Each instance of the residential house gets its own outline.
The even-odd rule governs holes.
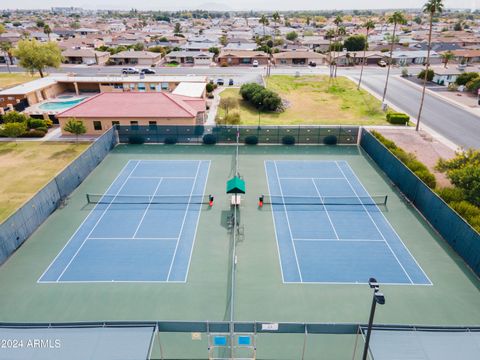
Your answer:
[[[75,34],[81,36],[85,36],[98,34],[100,31],[99,29],[93,28],[87,28],[83,27],[85,28],[80,28],[75,30]]]
[[[309,49],[321,51],[327,51],[329,50],[330,40],[323,38],[325,37],[315,36],[306,36],[298,39],[299,43],[304,46],[308,47]]]
[[[235,41],[237,42],[230,41],[224,48],[224,50],[230,50],[251,51],[255,50],[258,46],[255,42],[247,42]]]
[[[318,65],[323,65],[326,61],[326,56],[322,54],[312,51],[287,51],[273,54],[273,63],[277,66],[285,65],[286,66],[307,66],[311,63],[314,63]]]
[[[392,55],[393,59],[395,63],[401,66],[416,65],[421,65],[425,64],[427,57],[427,51],[421,50],[415,51],[394,51]],[[441,58],[439,54],[434,51],[430,51],[430,64],[441,64]]]
[[[258,61],[259,65],[267,65],[270,58],[270,55],[262,51],[242,51],[226,50],[222,50],[218,57],[218,61],[221,66],[249,65],[253,64],[254,60]]]
[[[201,52],[208,52],[209,49],[213,47],[219,47],[219,44],[214,42],[189,42],[180,46],[181,49],[186,51]]]
[[[214,53],[206,52],[198,51],[200,52],[190,51],[172,51],[165,56],[165,62],[176,62],[183,65],[211,65],[214,57]]]
[[[459,62],[459,63],[468,64],[476,63],[480,62],[480,50],[460,49],[458,50],[454,50],[451,52],[455,55],[455,60]]]
[[[439,68],[432,68],[434,71],[434,76],[432,81],[440,85],[444,85],[447,86],[451,83],[455,82],[457,78],[462,72],[457,69],[445,68],[446,67],[441,67]]]
[[[63,51],[62,54],[65,60],[63,61],[68,64],[85,64],[89,65],[96,64],[102,65],[106,63],[110,56],[110,52],[105,52],[97,51],[93,49],[85,48],[79,48],[75,49],[68,49]]]
[[[159,53],[150,52],[146,51],[123,51],[114,55],[110,56],[110,62],[115,65],[137,65],[154,66],[162,60],[162,55]]]

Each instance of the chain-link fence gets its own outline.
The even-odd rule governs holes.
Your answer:
[[[165,126],[161,125],[143,126],[131,126],[117,126],[120,142],[136,144],[143,143],[164,143],[168,144],[183,143],[212,144],[216,143],[225,144],[236,144],[237,131],[239,135],[239,142],[245,144],[282,144],[286,145],[301,144],[323,144],[327,145],[342,144],[358,144],[359,126],[263,126],[259,127],[253,126]]]
[[[458,214],[433,191],[373,136],[367,130],[362,130],[362,135],[360,145],[375,162],[388,176],[391,180],[408,199],[421,213],[425,218],[463,259],[473,270],[478,275],[480,275],[480,234],[474,229]]]
[[[2,263],[36,230],[61,203],[89,174],[104,158],[114,146],[116,142],[116,135],[113,128],[104,134],[60,173],[39,191],[12,215],[0,224],[0,263]]]

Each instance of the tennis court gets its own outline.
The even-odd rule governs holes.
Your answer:
[[[40,278],[39,282],[184,282],[187,278],[199,217],[205,197],[204,193],[211,161],[204,160],[129,160],[105,193],[100,195],[89,195],[88,202],[96,204],[84,221]]]
[[[367,191],[346,161],[267,161],[265,165],[272,209],[283,280],[287,283],[367,283],[370,276],[385,284],[430,285],[430,280],[413,257],[382,212],[386,196],[380,205],[375,196],[371,196]]]

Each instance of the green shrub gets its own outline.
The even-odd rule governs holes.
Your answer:
[[[333,135],[329,135],[324,138],[323,143],[326,145],[336,145],[337,143],[337,136]]]
[[[291,135],[285,135],[282,139],[282,144],[287,145],[294,145],[295,143],[295,137]]]
[[[478,89],[480,89],[480,78],[477,78],[473,80],[468,82],[466,85],[466,86],[468,90],[469,91],[475,94],[479,93],[478,92]]]
[[[207,83],[206,88],[207,93],[209,93],[213,92],[215,88],[213,84],[209,83]]]
[[[203,143],[206,145],[212,145],[216,144],[217,140],[216,136],[211,134],[207,134],[203,136]]]
[[[178,140],[177,137],[173,136],[168,136],[164,139],[164,143],[170,145],[176,144]]]
[[[39,129],[33,129],[23,134],[22,135],[21,137],[34,138],[40,138],[45,136],[46,132]]]
[[[128,139],[129,144],[144,144],[145,140],[143,136],[137,135],[130,135]]]
[[[460,86],[461,85],[465,85],[471,81],[479,77],[479,74],[476,72],[467,72],[459,75],[456,80],[455,83]]]
[[[428,71],[427,77],[427,81],[432,81],[434,76],[434,70],[430,69]],[[424,79],[425,75],[425,70],[423,70],[416,76],[420,79]]]
[[[386,118],[389,123],[394,124],[403,125],[407,125],[409,122],[410,118],[407,114],[401,113],[396,113],[390,112],[392,113],[387,113]]]
[[[248,83],[242,85],[240,89],[240,94],[244,100],[249,102],[251,104],[256,108],[260,110],[267,111],[283,111],[283,104],[280,96],[276,93],[256,83]]]
[[[46,127],[39,127],[35,129],[39,131],[44,131],[46,133],[48,132],[48,128]]]
[[[436,190],[437,193],[446,203],[457,202],[465,200],[465,195],[461,189],[454,187],[444,187],[446,188],[441,188]]]
[[[245,138],[245,144],[250,145],[257,145],[258,143],[258,137],[254,135],[250,135]]]
[[[415,175],[416,175],[430,188],[434,189],[436,186],[436,179],[434,175],[426,168],[425,169],[419,170],[414,171]]]
[[[3,115],[2,119],[4,123],[25,123],[29,120],[29,116],[25,115],[25,114],[15,111],[9,111]]]
[[[449,205],[460,215],[465,219],[468,221],[473,218],[480,216],[480,208],[472,204],[467,201],[461,201],[457,202],[453,202]]]
[[[28,118],[27,123],[28,128],[33,129],[42,128],[46,128],[48,125],[46,121],[41,119]]]

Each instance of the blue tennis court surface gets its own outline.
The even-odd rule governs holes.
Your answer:
[[[191,200],[203,197],[207,180],[210,161],[184,161],[130,160],[106,192],[104,198],[111,198],[110,202],[97,204],[69,241],[40,278],[39,282],[101,282],[124,281],[166,282],[186,282],[198,221],[202,206],[200,202]],[[186,201],[171,203],[154,203],[154,197],[173,196]],[[135,203],[135,199],[143,198],[152,200]],[[130,197],[133,202],[118,201]]]
[[[366,283],[370,277],[374,277],[383,284],[400,284],[431,285],[430,281],[378,207],[374,205],[365,205],[364,199],[370,196],[346,161],[266,161],[265,164],[270,194],[283,280],[288,283]],[[323,199],[331,197],[358,199],[358,204],[354,202],[342,205],[292,204],[289,199],[301,198],[310,199]]]

